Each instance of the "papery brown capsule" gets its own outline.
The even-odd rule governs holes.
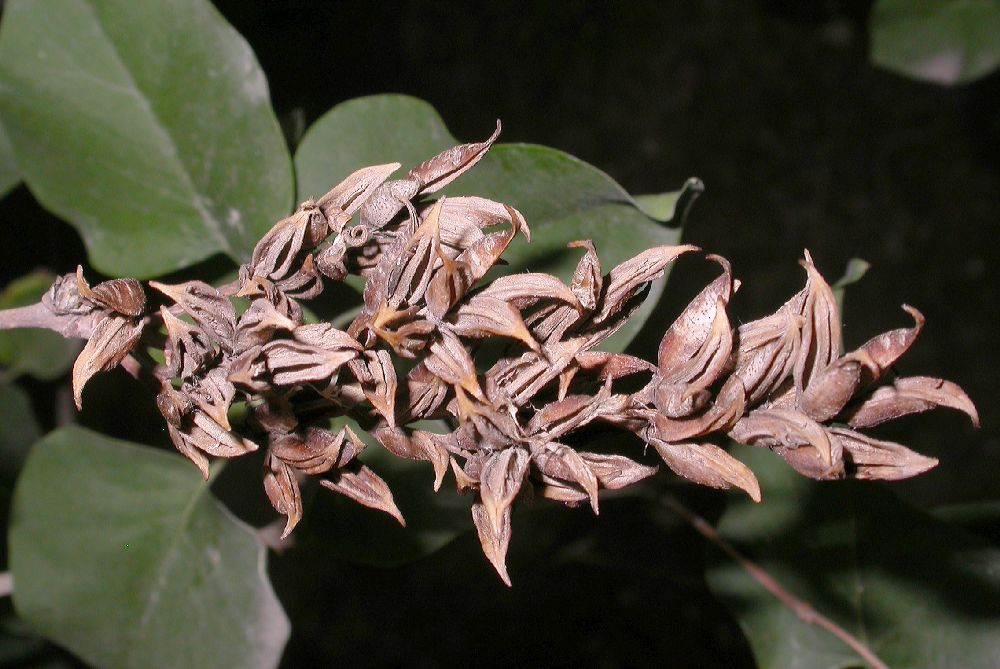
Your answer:
[[[693,299],[665,333],[659,345],[657,364],[663,374],[674,376],[678,368],[689,363],[713,336],[720,336],[723,322],[728,327],[728,319],[720,320],[720,311],[723,315],[735,289],[729,262],[719,256],[709,255],[708,259],[718,262],[723,267],[723,273],[705,288]]]
[[[456,334],[471,339],[476,339],[497,336],[518,340],[534,351],[541,351],[540,347],[526,327],[518,310],[511,304],[492,297],[477,295],[470,299],[456,310],[451,320],[451,330]]]
[[[852,469],[852,474],[856,479],[899,480],[920,474],[936,466],[939,462],[934,458],[923,456],[897,443],[875,439],[852,430],[840,427],[832,427],[827,430],[832,442],[839,444],[845,459]]]
[[[331,219],[336,221],[341,213],[350,214],[360,208],[378,186],[382,184],[390,175],[400,167],[401,163],[389,163],[362,168],[354,172],[316,201],[316,205]],[[336,233],[341,230],[335,227]]]
[[[583,248],[586,252],[579,262],[575,270],[570,288],[585,311],[592,311],[596,309],[603,289],[603,276],[601,264],[592,241],[588,240],[581,240],[568,243],[568,248]]]
[[[274,508],[281,514],[287,517],[286,523],[280,538],[285,539],[302,518],[302,502],[300,489],[292,468],[280,459],[269,453],[265,459],[263,484],[266,495]]]
[[[159,315],[167,331],[167,341],[164,347],[165,365],[173,377],[190,378],[204,369],[213,360],[217,357],[218,350],[210,342],[208,338],[200,328],[195,327],[171,314],[165,306],[160,306]]]
[[[867,385],[878,380],[882,373],[899,359],[910,348],[922,329],[925,322],[924,316],[917,309],[904,304],[902,308],[913,318],[915,323],[912,328],[900,328],[883,333],[874,337],[860,347],[856,352],[858,358],[865,366],[865,373],[861,384]]]
[[[425,432],[417,430],[410,434],[400,428],[391,428],[385,427],[376,430],[373,434],[382,446],[395,455],[412,460],[423,460],[431,463],[435,474],[433,487],[435,491],[439,490],[449,464],[449,453],[440,443],[445,439],[440,435]]]
[[[78,410],[82,408],[82,395],[85,384],[97,373],[110,370],[119,364],[134,348],[142,335],[143,324],[121,316],[109,314],[98,323],[92,335],[74,363],[72,374],[73,398]]]
[[[479,490],[480,502],[473,505],[473,517],[486,556],[494,566],[504,582],[510,587],[511,582],[507,573],[505,561],[511,533],[511,505],[520,490],[528,470],[529,458],[528,453],[518,448],[509,448],[489,456],[483,465],[479,480]]]
[[[526,239],[530,240],[530,231],[522,214],[510,205],[479,197],[448,197],[442,206],[439,217],[441,252],[449,258],[453,259],[485,237],[483,229],[509,222],[513,222]],[[420,209],[420,216],[425,218],[427,211],[435,204],[429,204]]]
[[[365,352],[364,357],[351,360],[350,368],[360,383],[365,396],[374,408],[376,412],[386,420],[390,427],[395,427],[395,399],[397,384],[397,376],[389,354],[383,350]]]
[[[314,247],[321,239],[313,238],[325,236],[327,225],[325,215],[311,203],[307,208],[301,208],[291,215],[275,224],[255,246],[248,268],[250,276],[265,278],[275,282],[287,277],[295,271],[299,253]]]
[[[130,278],[109,280],[99,283],[92,290],[83,276],[82,266],[78,266],[76,275],[78,291],[81,297],[97,306],[128,317],[138,317],[144,314],[146,303],[145,294],[140,283],[136,280]]]
[[[522,273],[497,278],[475,295],[489,297],[507,302],[519,309],[523,309],[546,299],[560,301],[573,306],[575,312],[578,308],[579,304],[575,296],[569,288],[557,278],[550,275],[537,273]]]
[[[326,349],[292,340],[274,340],[262,348],[262,354],[273,381],[277,386],[288,386],[325,381],[336,375],[341,367],[355,359],[359,354],[356,348],[338,348]]]
[[[364,448],[364,444],[350,428],[345,426],[336,434],[325,429],[310,427],[301,433],[272,434],[269,447],[270,454],[305,474],[316,475],[323,474],[335,468],[342,468],[352,461]]]
[[[437,252],[441,263],[427,288],[426,300],[430,313],[439,318],[443,317],[497,262],[523,224],[523,219],[518,211],[506,206],[507,216],[512,228],[508,231],[481,236],[453,259],[444,253],[441,246],[441,230],[438,222]],[[439,218],[442,208],[436,207],[431,212]]]
[[[250,306],[239,319],[236,330],[234,352],[239,353],[256,346],[262,346],[271,340],[277,331],[294,331],[298,324],[283,313],[277,310],[269,300],[258,298],[252,302]]]
[[[447,150],[411,169],[404,179],[386,182],[377,187],[366,200],[360,210],[362,223],[368,227],[378,229],[384,227],[403,208],[404,204],[419,194],[430,194],[450,183],[475,165],[486,153],[500,133],[501,125],[498,120],[496,131],[489,139],[481,143],[460,145]]]
[[[662,275],[667,265],[681,255],[699,249],[691,245],[681,245],[677,246],[661,246],[646,250],[613,268],[605,280],[600,308],[592,320],[595,325],[600,324],[620,311],[628,300],[638,292],[640,288]]]
[[[479,143],[464,144],[451,148],[424,162],[410,170],[407,177],[421,183],[421,193],[433,193],[448,185],[474,166],[486,153],[499,136],[502,128],[501,122],[497,120],[495,132],[486,140]]]
[[[854,394],[860,382],[862,370],[862,364],[852,357],[844,357],[835,361],[814,377],[810,384],[798,396],[798,408],[809,417],[818,421],[826,421],[838,415]]]
[[[802,313],[803,319],[802,338],[793,372],[793,376],[797,393],[801,394],[803,388],[811,384],[814,378],[821,373],[841,355],[842,343],[840,317],[836,299],[829,285],[815,267],[810,254],[806,250],[805,260],[801,262],[807,271],[808,277],[805,291],[806,295]]]
[[[478,399],[486,400],[478,380],[475,365],[469,353],[456,335],[444,330],[441,341],[431,344],[430,355],[423,361],[427,369],[447,383],[460,387]]]
[[[532,462],[542,474],[569,483],[579,485],[585,493],[595,514],[599,513],[598,486],[598,479],[586,461],[573,449],[555,442],[547,442],[539,444],[532,444],[530,449]]]
[[[150,286],[172,299],[212,339],[227,350],[232,352],[236,327],[236,316],[232,303],[215,288],[201,281],[190,281],[182,284],[170,285],[157,282],[149,282]]]
[[[941,406],[952,408],[966,413],[972,421],[974,426],[978,427],[979,421],[978,412],[968,395],[955,383],[930,377],[903,377],[895,380],[893,386],[885,386],[877,389],[857,406],[844,413],[851,427],[869,427],[910,414],[922,412]]]
[[[725,489],[734,486],[744,490],[754,502],[761,502],[760,487],[754,474],[748,467],[717,446],[709,443],[670,443],[657,439],[651,439],[651,443],[664,461],[674,472],[687,479],[706,486]]]
[[[620,395],[612,396],[610,378],[596,395],[571,395],[547,404],[537,411],[528,423],[525,430],[529,435],[546,440],[554,440],[589,423],[602,415],[621,413],[626,403],[625,397]]]
[[[802,319],[790,306],[798,298],[794,298],[774,314],[765,318],[740,326],[738,330],[739,346],[734,355],[734,374],[741,378],[746,389],[749,404],[756,404],[775,391],[791,373],[797,359],[801,343],[800,335]]]
[[[405,527],[406,523],[393,498],[391,491],[385,481],[366,466],[361,466],[357,472],[343,471],[338,471],[333,479],[324,479],[320,481],[323,486],[345,496],[362,505],[385,512],[397,520],[401,526]]]
[[[746,409],[746,397],[741,378],[731,375],[719,391],[712,405],[700,413],[680,418],[670,418],[660,412],[654,412],[650,426],[653,436],[664,441],[672,443],[685,441],[701,437],[713,432],[725,431],[738,422]]]
[[[626,487],[651,476],[657,472],[657,467],[643,465],[621,455],[580,452],[580,456],[596,476],[601,487],[613,490]]]
[[[421,362],[408,373],[405,382],[406,404],[401,417],[402,422],[409,422],[434,417],[447,399],[449,386]]]
[[[826,433],[820,425],[804,414],[796,411],[784,409],[761,409],[753,411],[738,421],[728,434],[736,441],[743,444],[790,448],[811,447],[818,452],[828,467],[835,464],[832,455],[832,447]]]

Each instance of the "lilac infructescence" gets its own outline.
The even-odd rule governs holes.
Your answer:
[[[689,244],[651,248],[606,272],[590,240],[566,240],[582,254],[569,285],[546,273],[521,273],[485,280],[518,233],[530,238],[528,223],[514,207],[478,197],[427,198],[478,163],[499,135],[500,125],[486,142],[456,146],[411,169],[402,179],[388,180],[398,163],[361,168],[316,201],[308,200],[266,232],[234,284],[218,289],[198,280],[176,285],[149,282],[170,304],[148,314],[142,285],[134,279],[117,279],[89,287],[81,272],[58,278],[41,304],[21,310],[15,324],[41,326],[89,340],[72,370],[77,406],[91,376],[120,364],[157,385],[157,402],[174,445],[208,477],[209,456],[231,458],[265,447],[264,488],[275,509],[286,517],[285,537],[302,518],[300,483],[311,474],[325,487],[404,522],[386,482],[355,458],[365,445],[349,427],[330,430],[332,418],[352,417],[395,456],[431,462],[436,491],[450,469],[460,490],[472,492],[472,516],[486,556],[509,586],[505,558],[511,535],[511,507],[528,485],[539,495],[573,506],[586,503],[598,512],[600,490],[626,487],[657,471],[622,454],[586,452],[574,446],[574,433],[595,422],[635,434],[681,477],[714,488],[739,487],[757,502],[762,496],[754,472],[717,444],[730,440],[770,448],[806,477],[897,480],[919,474],[937,463],[900,445],[866,436],[859,429],[942,405],[964,411],[978,424],[975,406],[957,384],[931,377],[901,377],[879,384],[886,372],[917,338],[924,317],[905,305],[915,325],[880,334],[853,351],[843,353],[839,309],[831,288],[805,253],[806,286],[770,316],[733,328],[726,311],[739,286],[726,259],[709,255],[722,272],[689,303],[663,336],[655,363],[630,355],[597,350],[601,343],[626,323],[674,258],[699,250]],[[301,305],[350,274],[365,277],[362,309],[346,329],[305,321]],[[452,430],[440,435],[411,427],[415,421],[442,419]],[[228,412],[235,401],[250,408],[245,424],[232,426]],[[484,341],[502,339],[501,353],[476,359]],[[250,307],[237,316],[234,297],[249,299]],[[164,351],[161,364],[148,353],[156,345]]]

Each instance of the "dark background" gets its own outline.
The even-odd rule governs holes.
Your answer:
[[[768,314],[803,284],[800,254],[807,247],[828,279],[836,279],[851,256],[873,263],[867,278],[849,290],[844,319],[848,347],[888,328],[910,325],[901,303],[916,305],[929,319],[920,340],[901,365],[901,372],[945,376],[962,384],[979,406],[984,428],[974,432],[962,417],[946,412],[921,417],[882,433],[942,460],[936,471],[893,488],[919,507],[1000,498],[1000,442],[996,428],[1000,342],[996,268],[1000,214],[1000,76],[951,90],[913,81],[876,69],[867,61],[867,2],[588,2],[455,4],[216,0],[221,13],[250,41],[270,82],[273,104],[291,136],[345,98],[384,92],[410,93],[434,104],[456,137],[469,142],[487,135],[497,117],[505,123],[502,141],[542,143],[567,151],[608,172],[632,193],[674,190],[689,176],[699,176],[708,188],[692,210],[684,239],[729,258],[744,285],[732,306],[737,322]],[[644,501],[627,498],[603,506],[599,521],[585,512],[538,507],[519,516],[509,559],[515,588],[505,589],[482,557],[474,534],[465,535],[438,554],[396,571],[348,565],[321,554],[304,560],[296,551],[273,560],[274,578],[295,625],[286,666],[357,665],[753,666],[740,630],[702,584],[703,548],[693,534]],[[5,201],[0,246],[4,282],[38,266],[69,272],[84,254],[75,232],[42,212],[22,186]],[[701,260],[684,260],[672,276],[659,331],[715,271]],[[719,496],[698,492],[692,502],[709,513],[718,512]]]

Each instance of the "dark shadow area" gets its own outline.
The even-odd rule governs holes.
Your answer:
[[[924,599],[962,619],[1000,619],[1000,580],[988,572],[978,573],[973,567],[980,559],[985,564],[996,550],[984,539],[937,520],[900,501],[885,484],[852,481],[814,486],[811,492],[796,498],[798,513],[794,522],[782,526],[782,535],[756,542],[760,552],[746,546],[747,556],[762,563],[767,569],[790,569],[806,582],[810,594],[799,593],[829,614],[850,621],[863,614],[868,632],[874,636],[891,633],[890,623],[878,614],[878,594],[864,593],[859,601],[845,584],[875,576],[896,587],[901,583]],[[714,560],[725,561],[725,556],[715,555]]]
[[[703,581],[704,555],[699,543],[686,539],[673,517],[640,498],[610,496],[597,519],[586,509],[566,510],[540,499],[514,515],[515,536],[509,557],[514,587],[507,590],[485,560],[471,530],[429,558],[389,571],[332,561],[319,545],[303,546],[273,560],[272,574],[296,625],[283,666],[298,667],[342,664],[372,666],[485,666],[633,667],[648,666],[752,667],[748,650],[731,618],[709,594]]]

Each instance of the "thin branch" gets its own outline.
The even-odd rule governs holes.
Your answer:
[[[855,652],[874,669],[890,669],[868,646],[842,627],[814,609],[811,605],[790,593],[759,565],[743,555],[706,520],[698,515],[671,496],[667,496],[662,499],[662,503],[686,521],[704,538],[718,548],[733,560],[755,580],[782,603],[794,612],[804,623],[821,627],[838,638]]]
[[[0,330],[23,328],[38,328],[52,330],[67,338],[75,338],[88,339],[91,335],[95,326],[93,314],[55,314],[44,301],[32,305],[4,310],[0,310]]]
[[[33,328],[41,328],[57,330],[65,319],[55,315],[42,303],[37,303],[32,305],[8,309],[0,311],[0,329]]]
[[[63,384],[56,391],[54,400],[55,427],[61,427],[77,423],[77,412],[75,407],[73,395],[70,386]]]

